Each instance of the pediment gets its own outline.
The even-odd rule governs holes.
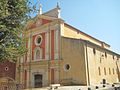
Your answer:
[[[40,18],[36,20],[31,21],[31,22],[28,24],[27,29],[31,29],[39,27],[52,21],[49,20]]]
[[[50,18],[49,18],[45,16],[38,16],[34,18],[29,21],[26,26],[27,30],[39,27],[45,24],[49,23],[53,20],[55,20]]]

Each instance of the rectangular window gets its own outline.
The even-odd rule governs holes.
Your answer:
[[[104,68],[104,75],[106,75],[106,68]]]
[[[113,54],[113,59],[114,61],[115,57]]]
[[[94,47],[93,49],[93,53],[96,54],[96,51]]]
[[[111,69],[109,67],[109,75],[111,75]]]
[[[100,67],[98,67],[98,70],[100,76],[101,74]]]
[[[105,51],[105,56],[107,59],[107,53]]]

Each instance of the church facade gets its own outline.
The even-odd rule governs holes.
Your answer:
[[[110,50],[110,45],[91,36],[85,33],[66,23],[61,19],[60,14],[60,9],[58,5],[57,7],[45,13],[41,14],[41,13],[34,18],[29,21],[26,26],[25,29],[24,37],[26,38],[26,47],[28,48],[28,52],[25,55],[25,56],[18,60],[16,67],[16,79],[18,83],[23,84],[25,88],[38,88],[48,86],[51,84],[72,85],[95,85],[103,83],[115,83],[120,82],[120,55]]]

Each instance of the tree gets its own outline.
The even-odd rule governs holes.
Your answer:
[[[22,37],[23,29],[24,26],[26,22],[29,18],[30,17],[29,14],[32,10],[29,4],[29,0],[0,0],[0,62],[6,60],[13,60],[13,61],[17,60],[18,57],[23,55],[26,52],[25,43]]]

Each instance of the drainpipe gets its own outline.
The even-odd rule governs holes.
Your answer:
[[[87,42],[85,42],[86,50],[86,61],[87,71],[88,83],[86,84],[90,85],[90,82],[89,71],[88,58],[88,53],[87,46]]]

